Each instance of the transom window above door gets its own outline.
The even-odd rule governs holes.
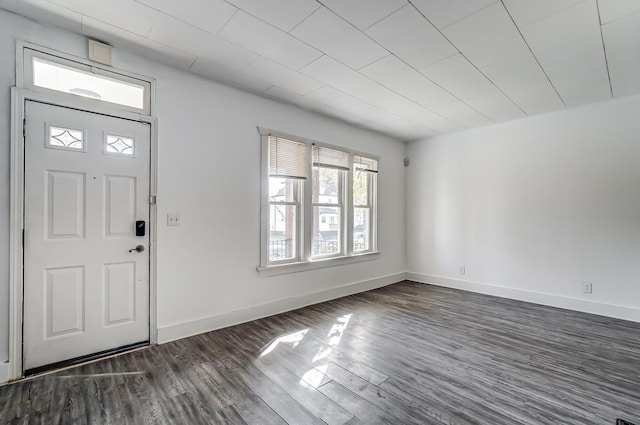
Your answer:
[[[48,93],[55,93],[59,96],[78,99],[88,102],[146,115],[150,115],[150,96],[151,82],[133,77],[108,69],[46,53],[24,46],[23,51],[23,73],[24,87],[36,91]]]

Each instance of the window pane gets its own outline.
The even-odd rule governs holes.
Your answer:
[[[313,197],[312,201],[316,203],[337,204],[341,203],[339,187],[340,181],[340,176],[343,171],[318,167],[313,167]]]
[[[355,170],[353,177],[353,204],[357,206],[358,205],[369,205],[368,196],[368,189],[369,173],[367,172]]]
[[[277,177],[269,177],[269,202],[297,202],[297,193],[298,181],[294,179],[281,178]]]
[[[33,85],[80,96],[92,98],[144,110],[144,86],[117,80],[64,66],[56,63],[33,57]]]
[[[361,251],[365,251],[370,249],[370,208],[354,208],[354,229],[353,250],[354,252]]]
[[[297,207],[290,205],[270,205],[269,222],[270,229],[269,236],[269,261],[278,261],[288,259],[294,259],[296,256],[296,213]]]
[[[334,255],[342,252],[341,241],[341,207],[336,207],[313,206],[313,217],[312,252],[312,256]]]

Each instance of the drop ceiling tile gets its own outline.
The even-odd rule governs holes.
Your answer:
[[[218,33],[238,9],[221,0],[189,0],[188,8],[184,3],[173,0],[135,0],[150,7],[214,34]]]
[[[360,70],[360,72],[389,89],[423,106],[428,107],[433,104],[457,100],[452,95],[438,86],[423,75],[394,56],[390,55]]]
[[[632,54],[640,52],[640,13],[621,18],[615,21],[602,26],[602,31],[607,53],[612,50],[619,51],[625,51]]]
[[[225,0],[248,13],[286,32],[288,32],[310,15],[321,6],[316,0],[271,0],[267,1],[263,0]]]
[[[219,37],[160,12],[149,35],[150,39],[178,50],[193,54],[199,57],[223,65],[227,68],[241,70],[247,66],[256,59],[256,55]]]
[[[379,59],[389,54],[388,52],[350,24],[326,8],[322,7],[315,12],[294,29],[290,34],[352,68],[358,69]]]
[[[598,2],[602,24],[608,23],[632,14],[640,13],[640,1],[636,0],[598,0]]]
[[[421,71],[425,76],[461,100],[480,97],[486,94],[491,94],[495,89],[491,82],[476,68],[466,60],[463,56],[458,54],[428,67]]]
[[[323,4],[334,12],[350,22],[359,29],[363,30],[374,24],[407,4],[407,0],[388,0],[382,1],[360,0],[323,0]]]
[[[85,15],[142,36],[147,36],[158,12],[151,8],[140,3],[128,0],[95,1],[75,0],[50,0],[51,2]]]
[[[331,87],[325,86],[307,95],[307,97],[317,100],[326,105],[334,109],[346,112],[370,121],[376,122],[385,128],[394,129],[414,129],[419,128],[426,134],[433,134],[433,129],[426,128],[394,114],[387,112]]]
[[[528,114],[537,114],[559,109],[565,106],[539,65],[531,53],[528,52],[482,69],[482,72]]]
[[[81,32],[81,14],[77,12],[50,2],[47,0],[9,0],[0,2],[0,7],[23,16],[26,16],[38,22],[59,26],[74,32]]]
[[[244,48],[264,56],[293,69],[299,69],[321,56],[320,52],[310,46],[282,31],[239,10],[220,33],[223,38]]]
[[[610,82],[608,79],[597,81],[592,81],[586,82],[579,80],[571,81],[565,84],[562,88],[561,94],[565,100],[566,105],[569,107],[579,106],[611,99],[612,97]]]
[[[442,28],[459,20],[491,4],[496,2],[496,0],[449,0],[445,1],[441,0],[413,0],[412,2],[437,28]]]
[[[420,69],[458,53],[457,49],[411,5],[408,5],[369,28],[366,33],[381,45],[407,63],[415,68]]]
[[[619,97],[635,95],[640,94],[640,79],[635,77],[628,79],[616,79],[612,81],[612,89],[615,97]],[[635,66],[639,66],[636,62]]]
[[[602,96],[606,89],[610,92],[598,14],[595,2],[585,1],[570,8],[521,28],[523,34],[533,52],[566,105],[578,105],[584,102],[593,102],[603,100]],[[584,87],[582,93],[579,87]]]
[[[82,16],[82,34],[108,43],[118,49],[119,48],[169,65],[178,68],[188,70],[197,58],[197,56],[175,49],[152,40],[124,30],[86,16]],[[113,54],[115,55],[119,54],[117,50]]]
[[[513,0],[503,0],[507,9],[519,27],[527,25],[541,19],[559,12],[585,0],[537,0],[533,1]]]
[[[472,63],[481,68],[527,51],[528,49],[517,28],[501,3],[499,2],[485,8],[443,29],[445,35]]]
[[[264,95],[272,99],[282,102],[298,106],[308,110],[318,110],[325,106],[317,101],[281,87],[273,86],[264,92]]]
[[[247,77],[253,77],[258,78],[285,89],[300,95],[306,94],[323,86],[323,84],[303,74],[288,68],[280,64],[265,58],[260,57],[241,72]]]
[[[271,88],[272,84],[263,80],[251,77],[246,77],[245,75],[234,70],[212,62],[199,58],[192,66],[190,71],[205,78],[212,79],[227,85],[246,91],[259,94]]]
[[[321,106],[323,107],[318,108],[317,112],[334,119],[338,119],[364,128],[364,123],[368,123],[368,121],[361,117],[342,110],[338,110],[334,108],[326,106]]]
[[[502,93],[496,89],[492,94],[473,99],[466,100],[467,104],[492,120],[496,122],[501,122],[521,118],[526,116],[524,112],[521,110],[510,100]]]
[[[492,124],[494,122],[462,101],[454,100],[454,101],[437,104],[432,106],[430,109],[442,116],[464,127],[470,128],[483,126]]]
[[[366,77],[334,59],[327,56],[324,56],[299,70],[303,73],[321,82],[351,95],[358,95],[376,88],[377,84]]]
[[[602,28],[605,45],[608,64],[614,96],[617,97],[640,93],[640,62],[640,14],[633,14],[606,24]]]
[[[445,132],[460,129],[459,125],[412,101],[389,90],[381,86],[378,86],[357,95],[357,98],[384,111],[400,116],[417,124],[429,127],[439,132]]]

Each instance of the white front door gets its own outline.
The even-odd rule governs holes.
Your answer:
[[[26,100],[25,143],[24,323],[23,329],[24,355],[23,369],[27,370],[130,345],[149,341],[149,239],[150,125],[145,123]],[[145,222],[144,236],[136,236],[136,221]],[[145,249],[140,252],[134,250],[138,245]]]

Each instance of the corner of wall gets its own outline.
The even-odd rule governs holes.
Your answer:
[[[9,373],[10,365],[7,361],[6,363],[0,363],[0,384],[2,384],[8,382],[9,378]]]
[[[587,313],[636,322],[640,322],[640,309],[579,299],[544,293],[505,287],[486,283],[428,275],[419,273],[407,272],[406,279],[421,283],[478,293],[537,304]]]

